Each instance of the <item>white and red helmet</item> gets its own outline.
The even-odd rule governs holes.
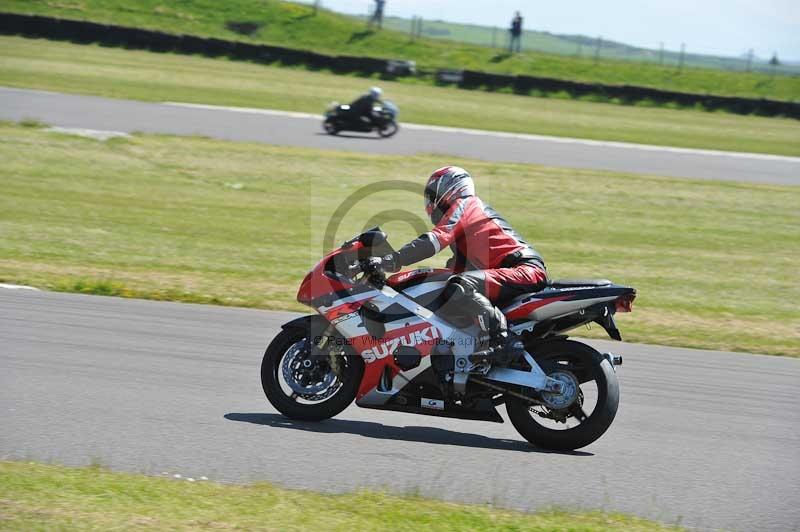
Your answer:
[[[424,192],[426,211],[434,224],[438,222],[455,199],[476,195],[473,179],[470,174],[462,168],[455,166],[445,166],[434,171],[428,179]]]

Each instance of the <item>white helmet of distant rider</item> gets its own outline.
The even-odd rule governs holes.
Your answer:
[[[377,100],[381,97],[383,92],[381,88],[376,86],[374,86],[370,88],[369,93],[371,96]]]

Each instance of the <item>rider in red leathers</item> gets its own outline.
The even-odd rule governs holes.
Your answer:
[[[429,258],[448,245],[455,253],[447,264],[455,273],[448,281],[444,293],[450,309],[455,308],[477,317],[479,327],[494,343],[505,344],[508,338],[506,318],[494,304],[502,304],[519,295],[543,289],[548,281],[543,259],[532,246],[522,239],[500,215],[476,196],[473,181],[469,173],[460,167],[446,166],[435,171],[430,177],[425,188],[425,206],[434,228],[383,259],[388,271],[396,271],[403,267]]]

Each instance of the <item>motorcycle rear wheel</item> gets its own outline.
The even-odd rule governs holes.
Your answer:
[[[554,371],[571,371],[580,383],[581,389],[591,382],[596,384],[596,401],[591,413],[586,414],[578,401],[561,411],[555,410],[549,411],[513,397],[508,397],[506,403],[507,412],[514,427],[523,437],[535,446],[546,449],[561,451],[573,450],[587,446],[603,435],[613,422],[619,403],[619,386],[616,374],[610,362],[601,354],[589,346],[578,342],[566,340],[545,344],[532,349],[531,353],[546,373],[550,374]],[[549,414],[557,418],[564,417],[564,427],[560,430],[549,427],[539,419],[546,419],[541,413]],[[567,423],[571,418],[573,422],[580,421],[576,427],[568,427]],[[560,422],[554,420],[552,424],[558,426]]]
[[[269,345],[262,360],[261,373],[262,388],[269,402],[280,412],[289,418],[307,421],[318,421],[334,417],[350,405],[356,396],[363,371],[363,362],[359,357],[347,356],[338,356],[341,366],[341,376],[335,376],[328,365],[328,370],[333,376],[324,375],[329,382],[328,389],[324,389],[316,394],[299,394],[290,388],[286,381],[287,367],[286,356],[298,356],[298,345],[313,338],[311,329],[289,328],[281,331]],[[306,356],[314,364],[327,363],[324,358],[315,360]]]

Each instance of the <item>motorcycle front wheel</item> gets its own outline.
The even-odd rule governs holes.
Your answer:
[[[399,128],[398,124],[393,120],[381,125],[378,129],[378,133],[382,138],[387,138],[392,136],[398,132]]]
[[[317,421],[333,417],[343,411],[355,399],[363,371],[363,362],[359,357],[335,355],[339,366],[338,373],[331,365],[330,357],[326,354],[315,353],[311,346],[313,339],[311,329],[289,328],[281,331],[269,345],[262,360],[261,373],[262,388],[268,400],[276,409],[289,418],[308,421]],[[343,353],[347,346],[339,346]]]
[[[558,404],[559,396],[550,397],[551,406],[533,405],[515,397],[507,397],[506,406],[511,423],[520,434],[533,445],[545,449],[563,451],[572,450],[587,446],[604,434],[614,420],[619,404],[619,385],[613,366],[603,355],[589,346],[575,341],[563,340],[532,347],[529,351],[536,361],[549,376],[577,386],[574,392],[575,400],[561,408],[552,406],[553,402]]]
[[[325,132],[331,135],[337,135],[340,130],[336,122],[333,118],[328,118],[323,121],[323,128]]]

